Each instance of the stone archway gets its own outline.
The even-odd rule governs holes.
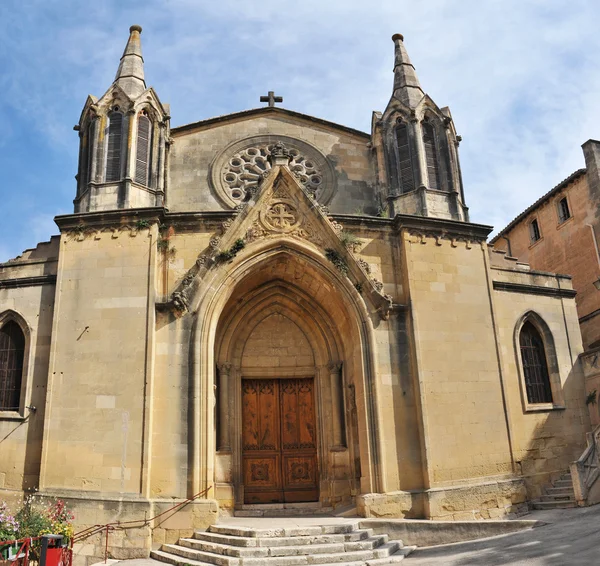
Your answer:
[[[271,256],[239,279],[220,315],[215,336],[216,389],[217,393],[215,476],[218,494],[231,493],[230,497],[217,496],[223,506],[228,503],[239,505],[246,501],[244,473],[242,383],[251,379],[275,379],[279,380],[308,379],[314,383],[315,437],[318,499],[323,506],[348,501],[361,490],[361,458],[356,390],[362,380],[363,350],[360,345],[359,329],[340,293],[322,271],[290,249]]]

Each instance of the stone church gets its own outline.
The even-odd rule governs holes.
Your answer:
[[[354,505],[359,516],[447,519],[488,519],[521,512],[582,453],[590,423],[579,356],[583,349],[570,277],[537,271],[485,243],[492,227],[471,222],[461,179],[456,128],[448,107],[440,108],[422,89],[400,34],[393,36],[395,53],[392,95],[384,112],[373,112],[370,134],[276,106],[271,92],[266,106],[171,128],[169,107],[145,81],[139,26],[133,26],[114,81],[103,97],[88,96],[77,127],[81,147],[73,214],[55,217],[60,234],[0,266],[0,500],[38,489],[41,497],[60,496],[74,509],[78,526],[147,518],[191,496],[197,499],[165,523],[144,525],[136,536],[109,544],[146,551],[152,545],[241,510],[296,508],[325,512]]]

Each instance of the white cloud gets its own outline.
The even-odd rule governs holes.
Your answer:
[[[600,36],[597,32],[600,6],[595,0],[582,0],[568,4],[558,0],[430,1],[421,3],[390,0],[369,3],[356,0],[307,0],[290,5],[279,0],[199,2],[192,0],[151,1],[125,7],[115,2],[93,4],[70,1],[56,4],[33,0],[23,5],[13,0],[5,18],[0,18],[0,62],[6,70],[0,77],[0,84],[13,117],[11,139],[15,138],[15,116],[44,139],[49,153],[63,160],[65,172],[49,180],[53,191],[58,186],[57,201],[22,213],[54,215],[58,208],[68,211],[75,186],[73,179],[78,137],[71,131],[88,94],[102,95],[113,79],[130,24],[141,23],[147,81],[172,108],[173,126],[261,105],[257,98],[271,89],[284,96],[284,107],[369,131],[372,110],[384,110],[391,93],[393,54],[392,34],[401,31],[424,88],[440,106],[450,105],[459,133],[464,136],[460,156],[472,221],[501,226],[584,163],[580,146],[589,137],[599,137]],[[44,163],[36,173],[34,161],[28,174],[46,175]],[[0,125],[8,121],[0,109]]]

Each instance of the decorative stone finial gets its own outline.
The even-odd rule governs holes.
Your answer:
[[[404,37],[402,34],[398,33],[394,34],[392,37],[392,39],[395,43],[397,40],[404,41]]]
[[[130,33],[136,31],[139,33],[143,32],[142,31],[142,27],[139,25],[132,25],[129,29]]]
[[[394,86],[393,97],[399,100],[409,107],[414,108],[420,101],[424,95],[414,68],[407,53],[404,43],[404,38],[402,34],[396,34],[392,36],[395,46],[394,73]]]
[[[270,155],[269,157],[271,161],[272,166],[279,165],[279,166],[283,165],[288,166],[290,159],[290,152],[283,142],[277,141],[271,149]]]

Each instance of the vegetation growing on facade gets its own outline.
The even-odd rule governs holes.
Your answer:
[[[157,246],[158,250],[162,252],[169,257],[173,257],[176,253],[176,249],[170,243],[170,238],[174,235],[175,231],[172,226],[168,227],[162,223],[159,227],[159,236],[157,242]]]
[[[355,234],[346,231],[342,231],[340,235],[340,240],[342,244],[345,248],[353,251],[363,243]]]
[[[343,275],[347,276],[349,272],[349,268],[345,260],[336,250],[329,248],[325,249],[325,256]]]
[[[216,257],[217,262],[224,262],[229,261],[235,257],[239,251],[240,251],[245,247],[246,243],[244,239],[238,238],[234,243],[228,250],[221,251]]]

